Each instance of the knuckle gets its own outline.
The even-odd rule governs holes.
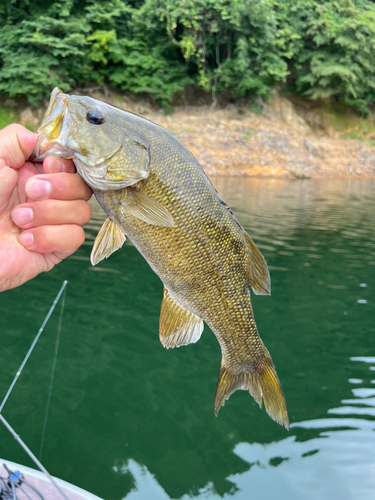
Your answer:
[[[91,216],[91,208],[88,204],[87,202],[83,201],[82,200],[80,210],[81,220],[81,224],[85,224],[90,220]]]
[[[77,237],[78,235],[77,241],[79,242],[79,246],[80,246],[84,243],[85,239],[85,234],[84,230],[80,227],[78,227],[79,231]]]
[[[59,199],[69,199],[69,194],[71,191],[71,186],[69,182],[69,178],[67,176],[71,174],[63,173],[57,173],[55,174],[51,174],[50,177],[53,187],[53,196],[55,196]]]
[[[81,226],[75,225],[71,225],[70,228],[70,242],[69,246],[66,250],[71,252],[72,253],[78,249],[83,243],[85,240],[85,235],[84,231]]]
[[[16,134],[20,131],[24,129],[24,128],[22,125],[15,123],[8,125],[2,129],[2,133],[5,134]]]
[[[72,253],[84,242],[85,236],[83,229],[79,226],[74,224],[66,224],[68,225],[58,227],[54,226],[47,226],[38,228],[34,233],[35,235],[35,245],[40,253],[44,253],[57,252]]]
[[[56,203],[51,200],[44,200],[40,201],[33,202],[33,207],[34,217],[31,225],[38,226],[42,226],[46,224],[53,224],[54,220],[56,217],[55,212],[56,214]]]
[[[52,197],[62,200],[81,199],[87,200],[91,197],[92,193],[91,189],[82,179],[79,175],[73,172],[66,172],[62,173],[57,173],[44,176],[52,183],[53,188]]]
[[[39,252],[44,253],[50,252],[52,247],[53,248],[55,241],[52,233],[49,226],[40,227],[33,231],[34,236],[35,240],[35,246]]]
[[[65,199],[69,199],[73,198],[77,196],[77,192],[79,189],[79,184],[77,181],[77,177],[71,173],[60,173],[56,174],[55,183],[55,187],[56,193],[58,193],[60,198]]]

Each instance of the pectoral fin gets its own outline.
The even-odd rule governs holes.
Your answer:
[[[166,208],[152,198],[136,190],[130,188],[126,190],[126,195],[121,202],[122,206],[132,213],[132,215],[149,224],[164,227],[174,227],[174,222],[172,216]]]
[[[250,266],[249,269],[249,279],[250,285],[256,295],[270,295],[271,286],[270,283],[270,277],[267,265],[265,260],[263,256],[250,237],[249,237],[246,232],[245,237],[247,245]]]
[[[162,345],[167,348],[172,348],[197,342],[202,334],[203,328],[203,321],[198,317],[180,305],[174,300],[170,296],[167,290],[164,288],[164,295],[161,307],[161,311],[159,329],[159,335]]]
[[[102,260],[109,257],[112,253],[121,248],[126,239],[126,238],[121,230],[118,225],[113,222],[109,216],[105,221],[100,230],[95,240],[93,248],[91,254],[91,262],[93,266],[94,266]]]

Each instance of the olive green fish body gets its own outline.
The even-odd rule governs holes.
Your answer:
[[[47,118],[41,132],[47,145],[39,156],[50,150],[55,129],[64,128],[72,116],[78,125],[76,133],[61,146],[61,156],[71,154],[82,177],[93,187],[95,196],[109,217],[98,235],[93,251],[95,263],[121,246],[125,237],[129,238],[164,284],[164,292],[160,321],[160,339],[165,347],[176,347],[198,341],[202,332],[204,320],[214,333],[221,346],[222,360],[215,400],[215,414],[233,391],[246,388],[260,405],[264,399],[267,412],[276,421],[288,428],[288,419],[284,397],[270,355],[258,335],[250,299],[249,287],[259,294],[269,294],[269,275],[264,258],[215,190],[195,158],[177,139],[164,129],[142,118],[91,99],[65,96],[65,102],[58,93],[51,97],[57,102],[52,109],[62,109],[62,125]],[[97,142],[90,142],[91,133],[84,136],[81,130],[89,130],[84,120],[91,119],[91,108],[108,122],[107,142],[101,138],[100,124],[92,127]],[[77,105],[79,98],[85,110],[73,113],[69,108]],[[99,141],[102,145],[99,153]]]

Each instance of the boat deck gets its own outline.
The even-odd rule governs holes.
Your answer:
[[[5,463],[9,469],[13,472],[17,471],[22,473],[26,481],[43,495],[44,500],[63,500],[63,497],[56,488],[43,473],[34,469],[8,461],[0,459],[0,477],[7,478],[8,474],[3,465]],[[54,477],[54,479],[60,488],[70,500],[103,500],[98,497],[80,488],[60,479]],[[36,494],[30,487],[23,483],[21,486],[24,490],[24,491],[19,487],[16,488],[16,492],[18,500],[41,500],[39,495]]]

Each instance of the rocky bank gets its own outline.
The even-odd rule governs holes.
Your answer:
[[[368,127],[365,135],[361,133],[361,140],[347,137],[357,137],[355,131],[361,126],[360,119],[353,114],[353,133],[349,134],[334,128],[327,117],[321,110],[311,109],[308,103],[297,103],[276,94],[273,99],[266,104],[262,103],[260,114],[249,111],[247,106],[231,104],[213,109],[210,105],[192,106],[177,106],[172,114],[166,114],[146,101],[130,96],[117,96],[108,92],[92,91],[90,95],[147,118],[167,129],[192,151],[208,175],[231,176],[253,176],[292,177],[296,178],[350,176],[359,177],[375,177],[375,125]],[[20,114],[20,123],[37,128],[44,113],[44,109],[25,108]],[[367,124],[373,122],[366,120]]]

